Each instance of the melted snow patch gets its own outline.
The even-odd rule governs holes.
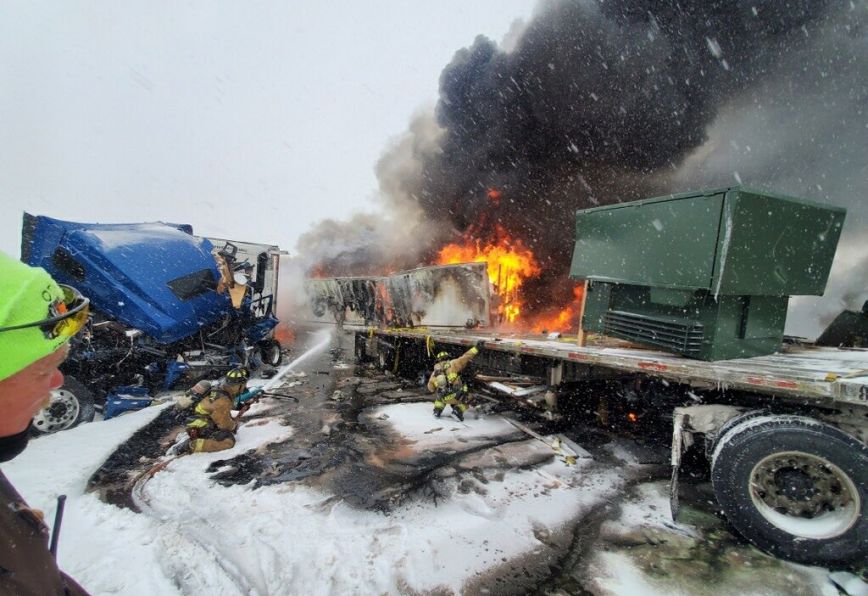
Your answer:
[[[87,478],[121,442],[159,413],[156,407],[41,439],[4,469],[34,506],[47,507],[59,491],[69,495],[60,546],[60,565],[94,594],[270,594],[405,593],[409,591],[449,590],[459,594],[466,582],[512,558],[549,549],[538,537],[540,528],[555,532],[620,491],[624,480],[616,469],[598,469],[588,460],[569,467],[557,460],[530,468],[500,468],[469,493],[457,490],[458,477],[446,477],[447,497],[436,502],[421,499],[386,515],[354,508],[300,482],[255,488],[251,485],[224,486],[210,479],[209,464],[290,436],[292,429],[274,420],[251,421],[240,427],[237,447],[220,453],[188,455],[173,461],[141,488],[149,508],[141,515],[100,502],[93,494],[82,494]],[[371,416],[389,415],[385,420],[409,437],[445,449],[464,440],[506,436],[517,431],[500,418],[474,420],[471,413],[466,423],[432,418],[429,404],[403,404],[378,409]],[[462,480],[479,481],[475,475],[463,474]]]
[[[592,582],[596,588],[595,592],[601,594],[615,594],[653,596],[668,596],[686,594],[688,592],[674,591],[669,587],[655,585],[651,579],[644,575],[628,556],[617,553],[599,553],[589,567],[589,575],[593,578]]]
[[[154,419],[168,405],[160,405],[133,412],[105,421],[86,423],[71,429],[40,437],[31,441],[25,451],[13,460],[3,464],[3,471],[32,507],[43,509],[46,513],[53,512],[56,497],[61,494],[74,495],[83,494],[88,479],[115,450],[117,445]],[[67,502],[67,512],[71,504]]]
[[[460,422],[450,414],[451,409],[447,406],[440,418],[433,417],[433,402],[395,404],[377,408],[364,417],[368,423],[376,421],[385,421],[393,430],[414,443],[417,450],[428,449],[445,448],[459,441],[463,443],[478,442],[521,434],[516,428],[500,417],[476,417],[476,411],[472,408],[465,413],[465,422]]]

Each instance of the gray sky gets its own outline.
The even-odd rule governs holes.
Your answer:
[[[406,131],[412,112],[436,101],[439,73],[459,48],[470,44],[478,33],[500,42],[516,18],[529,18],[534,3],[522,0],[336,2],[314,0],[241,2],[84,2],[5,2],[0,9],[0,200],[5,211],[0,223],[0,250],[18,257],[22,211],[77,221],[102,222],[170,221],[192,224],[198,234],[274,243],[292,251],[297,237],[318,219],[374,208],[369,202],[377,187],[373,166],[390,140]]]

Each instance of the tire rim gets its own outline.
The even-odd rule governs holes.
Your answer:
[[[80,407],[77,399],[71,391],[62,388],[52,391],[50,404],[38,412],[32,421],[34,426],[39,432],[50,433],[65,429],[73,425],[79,414]]]
[[[796,451],[788,451],[769,455],[754,466],[750,476],[750,496],[758,512],[775,527],[795,536],[812,539],[828,539],[842,535],[859,520],[861,509],[860,496],[853,482],[846,473],[833,463],[820,456]]]
[[[279,347],[275,344],[271,344],[264,352],[265,358],[264,358],[267,363],[272,366],[276,366],[279,362],[281,353]]]

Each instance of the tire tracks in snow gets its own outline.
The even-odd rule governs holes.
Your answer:
[[[190,516],[186,519],[170,519],[153,505],[147,490],[147,482],[177,458],[173,457],[158,464],[159,469],[143,474],[134,484],[131,491],[131,499],[140,512],[154,521],[156,540],[161,547],[157,557],[166,576],[172,579],[183,594],[226,594],[226,588],[231,586],[240,594],[252,596],[267,595],[268,591],[256,586],[233,560],[233,555],[214,547],[214,533],[220,532],[210,521],[190,511],[181,512]]]
[[[154,522],[157,543],[161,546],[157,556],[163,571],[184,594],[228,594],[227,589],[234,589],[236,593],[248,596],[266,596],[273,593],[268,585],[267,574],[274,571],[280,558],[278,552],[269,544],[252,536],[244,537],[256,542],[255,548],[245,544],[236,549],[218,548],[223,542],[214,538],[222,532],[211,520],[196,513],[190,508],[180,510],[170,508],[165,512],[154,505],[147,489],[149,481],[157,474],[165,470],[178,456],[172,456],[162,460],[140,475],[131,486],[130,497],[136,508]],[[280,370],[281,375],[291,371],[302,361],[314,353],[325,349],[331,340],[331,330],[324,330],[314,334],[312,347]],[[255,578],[246,570],[259,566],[259,572]],[[177,512],[183,515],[183,519],[169,517]]]

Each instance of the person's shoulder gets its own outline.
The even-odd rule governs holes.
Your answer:
[[[232,400],[231,396],[228,391],[221,388],[213,389],[209,392],[208,398],[211,402],[215,402],[221,399],[225,399]]]

